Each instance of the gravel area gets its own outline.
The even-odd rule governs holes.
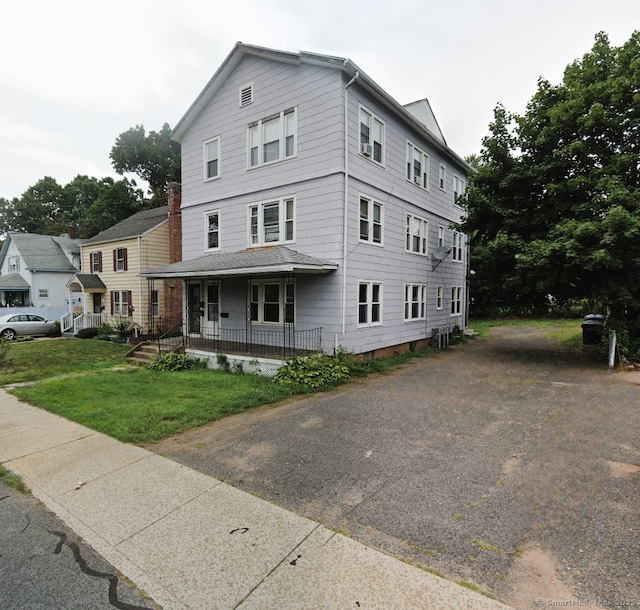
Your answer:
[[[458,581],[468,581],[518,610],[565,605],[576,599],[586,605],[614,608],[640,606],[640,445],[639,432],[640,383],[628,373],[611,373],[586,350],[578,354],[564,351],[545,335],[549,328],[507,326],[494,329],[489,338],[476,339],[409,364],[389,374],[369,377],[328,393],[253,410],[149,445],[150,449],[315,520],[388,553]]]

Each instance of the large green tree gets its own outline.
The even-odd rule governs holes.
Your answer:
[[[180,181],[180,172],[181,160],[179,143],[171,140],[171,128],[165,123],[159,132],[151,131],[146,133],[143,125],[138,125],[119,135],[111,151],[110,156],[114,168],[119,174],[134,173],[149,184],[149,189],[155,205],[163,205],[165,200],[165,188],[167,183],[174,181]]]
[[[543,306],[549,294],[558,300],[583,299],[606,308],[613,319],[635,324],[640,316],[640,32],[636,32],[621,47],[612,47],[606,34],[598,33],[592,50],[566,67],[562,84],[554,85],[540,78],[536,92],[522,115],[512,114],[500,105],[496,108],[489,136],[484,139],[478,171],[470,179],[463,228],[471,237],[475,293],[479,306],[487,308],[490,303],[514,310]]]

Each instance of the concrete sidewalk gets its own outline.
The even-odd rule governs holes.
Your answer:
[[[0,389],[0,463],[22,477],[34,495],[98,553],[166,609],[281,609],[309,610],[359,608],[442,610],[496,610],[507,606],[383,554],[309,520],[144,449],[128,445],[27,404]]]

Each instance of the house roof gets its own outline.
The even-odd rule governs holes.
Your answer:
[[[141,273],[145,277],[167,278],[221,276],[232,276],[295,272],[308,273],[327,273],[336,269],[339,265],[331,261],[320,259],[303,254],[285,247],[271,247],[262,249],[248,250],[229,253],[213,253],[196,258],[171,264]]]
[[[67,284],[68,287],[75,282],[79,283],[83,289],[102,289],[107,290],[105,285],[97,274],[79,274],[77,273],[71,278]]]
[[[7,252],[9,240],[13,242],[24,262],[27,269],[34,271],[67,272],[72,272],[76,269],[65,253],[65,250],[72,254],[79,254],[82,240],[71,239],[65,236],[55,236],[23,233],[9,232],[3,253]]]
[[[169,206],[161,206],[139,212],[123,220],[89,239],[84,241],[82,245],[90,245],[143,236],[151,230],[168,221]]]
[[[6,291],[7,290],[20,290],[29,289],[30,287],[27,281],[18,273],[13,273],[5,275],[0,275],[0,290]]]
[[[391,112],[410,125],[428,141],[451,160],[467,169],[467,163],[447,145],[427,100],[420,100],[406,106],[401,105],[354,63],[350,59],[302,51],[296,53],[270,49],[238,42],[184,115],[177,124],[172,133],[172,139],[179,142],[184,134],[196,118],[206,107],[229,76],[245,56],[258,56],[269,60],[296,65],[306,64],[317,65],[342,71],[347,79],[351,79],[376,99]]]

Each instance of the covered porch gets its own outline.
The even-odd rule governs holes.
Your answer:
[[[30,286],[26,280],[18,273],[10,273],[0,277],[0,306],[6,307],[23,306],[31,305]]]
[[[61,318],[61,328],[62,332],[72,331],[76,335],[80,329],[101,326],[106,320],[105,308],[104,304],[106,289],[105,285],[97,274],[85,274],[75,273],[68,282],[70,311]],[[82,296],[81,305],[77,311],[72,307],[73,300],[71,294],[80,292]]]
[[[301,312],[300,304],[306,297],[313,279],[330,273],[337,268],[337,264],[305,255],[284,247],[274,247],[230,253],[217,253],[151,270],[142,274],[147,277],[150,291],[154,290],[154,281],[171,278],[180,279],[183,287],[183,317],[179,323],[185,349],[189,353],[228,354],[250,359],[263,358],[283,360],[298,355],[307,355],[322,350],[322,326]]]

